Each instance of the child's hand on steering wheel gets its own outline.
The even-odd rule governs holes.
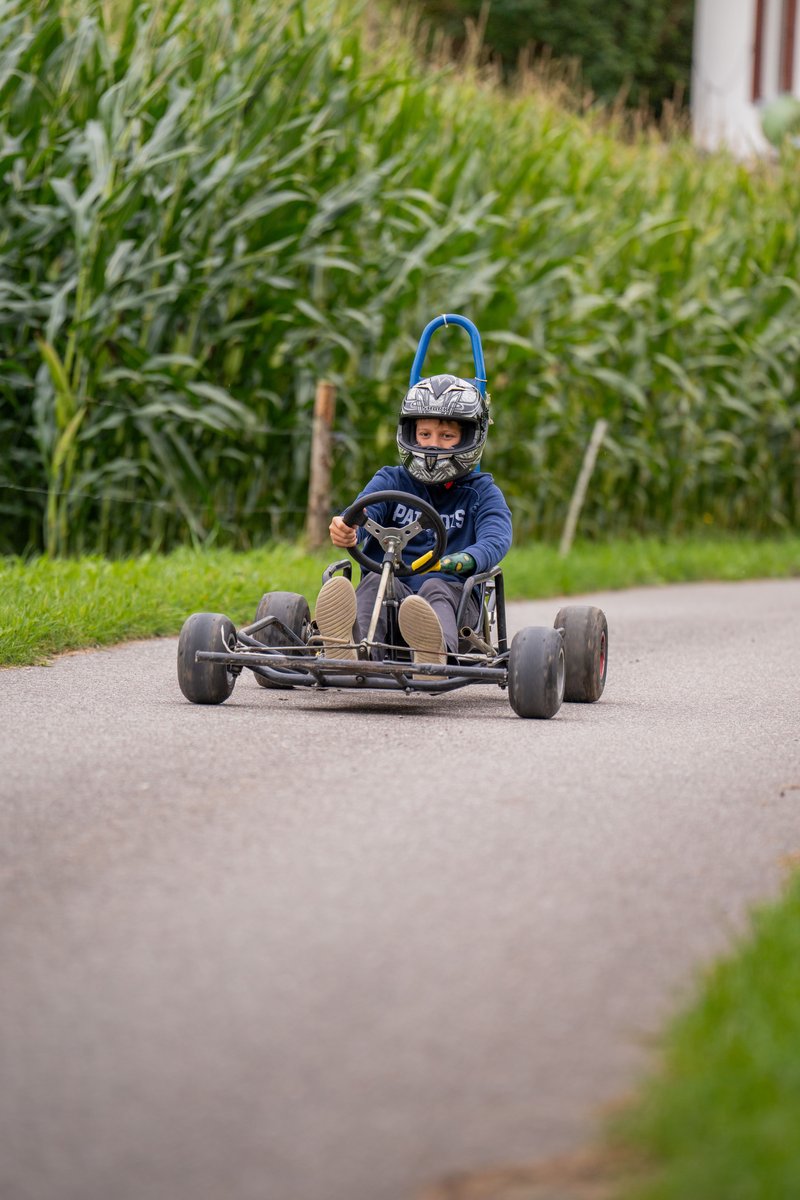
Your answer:
[[[347,548],[355,545],[357,541],[358,531],[356,527],[348,525],[340,516],[337,515],[332,518],[329,528],[330,537],[334,545],[339,548]]]

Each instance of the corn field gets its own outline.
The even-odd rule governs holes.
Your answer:
[[[421,64],[412,37],[389,15],[364,14],[340,0],[0,0],[0,553],[126,554],[188,542],[250,546],[303,528],[314,387],[324,377],[338,386],[334,504],[345,504],[380,463],[393,460],[396,416],[420,331],[440,311],[464,312],[482,330],[495,420],[484,461],[510,497],[518,539],[558,537],[593,424],[601,415],[610,423],[581,520],[583,536],[717,529],[773,532],[800,524],[800,156],[755,166],[697,154],[683,138],[619,138],[608,115],[578,112],[536,78],[509,94],[467,62],[459,70]],[[427,368],[472,374],[467,339],[457,329],[436,334]]]

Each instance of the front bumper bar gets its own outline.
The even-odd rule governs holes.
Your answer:
[[[473,666],[407,663],[394,661],[344,660],[311,655],[283,654],[248,651],[197,651],[195,660],[213,662],[240,669],[246,666],[277,685],[285,687],[348,688],[443,692],[478,683],[505,687],[507,682],[507,666]]]

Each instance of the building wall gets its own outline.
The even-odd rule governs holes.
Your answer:
[[[697,0],[695,14],[692,79],[692,119],[694,139],[702,148],[713,149],[726,144],[736,153],[745,155],[766,150],[767,144],[761,132],[757,109],[752,101],[753,43],[755,24],[755,0]]]
[[[762,153],[769,147],[760,128],[760,108],[787,89],[800,96],[800,16],[798,0],[696,0],[692,81],[692,117],[694,137],[697,144],[710,150],[726,144],[738,155]],[[782,43],[792,44],[786,36],[786,17],[789,4],[794,4],[796,26],[792,77],[788,88],[781,77]],[[761,14],[761,52],[758,76],[759,96],[754,99],[754,70],[758,10]]]

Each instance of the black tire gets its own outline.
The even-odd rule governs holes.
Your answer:
[[[563,641],[557,630],[544,627],[527,627],[517,633],[512,641],[509,654],[508,685],[509,700],[514,711],[519,717],[546,719],[552,718],[562,705],[565,682],[565,655]]]
[[[569,606],[561,609],[556,616],[554,624],[556,629],[563,629],[566,658],[566,675],[565,700],[569,702],[593,703],[600,699],[606,683],[608,660],[608,627],[606,617],[601,609],[589,606]]]
[[[309,606],[305,596],[288,592],[272,592],[263,595],[259,604],[255,619],[257,621],[267,616],[274,616],[305,642],[309,637],[311,619]],[[288,640],[278,625],[270,625],[255,633],[254,638],[266,646],[285,646]],[[284,685],[276,683],[254,672],[257,684],[262,687],[282,690],[291,689],[291,684]]]
[[[219,704],[227,700],[233,690],[236,678],[225,664],[205,661],[195,662],[196,651],[222,651],[233,649],[236,644],[236,631],[231,621],[222,614],[208,613],[194,613],[186,621],[180,633],[177,662],[178,683],[183,694],[190,702],[197,704]]]

